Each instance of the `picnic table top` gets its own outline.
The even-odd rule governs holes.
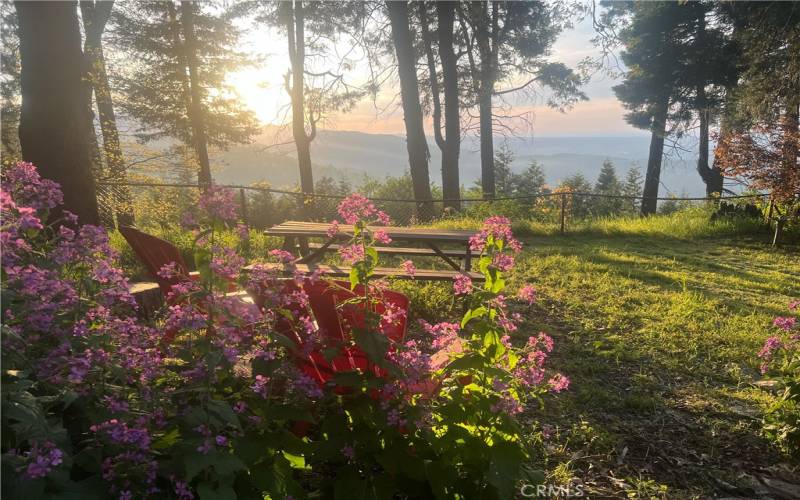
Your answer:
[[[467,243],[470,237],[474,235],[476,231],[429,228],[423,228],[388,226],[376,226],[372,229],[382,229],[393,239],[409,241],[438,241]],[[281,236],[327,237],[327,233],[332,224],[328,223],[296,221],[287,221],[269,228],[265,231],[267,235]],[[352,234],[354,226],[341,224],[338,231],[344,235]]]

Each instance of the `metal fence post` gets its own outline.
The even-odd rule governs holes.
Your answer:
[[[565,213],[566,199],[567,193],[561,193],[560,220],[560,232],[562,235],[565,234]]]
[[[245,188],[241,187],[240,189],[240,193],[241,213],[244,224],[249,227],[247,208],[247,200],[246,195]]]

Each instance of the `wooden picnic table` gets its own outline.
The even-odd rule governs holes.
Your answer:
[[[373,230],[382,229],[394,241],[401,241],[405,243],[420,245],[415,247],[404,247],[388,246],[376,248],[379,254],[428,256],[437,257],[444,261],[455,271],[475,275],[471,270],[472,253],[468,242],[474,231],[388,226],[377,226],[368,228]],[[338,249],[337,241],[349,239],[353,234],[353,225],[339,225],[337,234],[331,237],[328,233],[333,224],[328,223],[293,221],[287,221],[265,230],[266,235],[284,237],[284,250],[300,254],[296,263],[313,265],[319,261],[325,253]],[[452,244],[462,247],[457,250],[440,248],[440,244]],[[309,243],[309,238],[319,238],[325,241],[321,244]],[[445,273],[448,277],[454,273]],[[461,265],[455,260],[462,260]]]

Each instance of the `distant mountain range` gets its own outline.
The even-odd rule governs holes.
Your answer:
[[[630,167],[644,169],[647,163],[649,136],[629,136],[625,137],[566,137],[496,138],[495,148],[503,144],[514,154],[513,171],[521,171],[534,160],[541,163],[549,184],[556,185],[564,178],[580,172],[591,182],[595,181],[604,160],[609,159],[616,165],[619,177],[623,178]],[[358,183],[366,177],[381,179],[390,176],[402,175],[408,168],[405,139],[399,136],[348,131],[322,130],[312,144],[312,155],[315,179],[326,176]],[[276,187],[292,186],[300,182],[293,144],[270,146],[276,139],[264,133],[254,144],[236,147],[216,155],[214,178],[221,183],[248,184],[259,181],[265,181]],[[701,196],[704,192],[703,183],[694,169],[696,153],[690,150],[666,157],[662,173],[662,193],[687,194]],[[467,187],[480,177],[479,145],[476,138],[470,136],[462,143],[460,166],[461,183]],[[440,151],[429,138],[431,180],[440,183]]]

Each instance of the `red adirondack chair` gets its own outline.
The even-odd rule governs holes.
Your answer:
[[[131,227],[121,226],[119,230],[153,279],[157,282],[166,300],[173,285],[179,283],[179,278],[162,278],[158,273],[164,265],[175,263],[179,276],[191,277],[187,266],[179,250],[169,242]]]
[[[349,305],[339,308],[338,305],[363,293],[363,287],[357,287],[355,291],[349,291],[349,283],[338,281],[333,284],[326,281],[313,282],[306,280],[301,287],[307,295],[310,307],[320,334],[336,343],[340,342],[345,345],[338,356],[328,361],[320,351],[313,351],[298,358],[298,367],[321,385],[334,377],[335,373],[355,370],[370,371],[379,376],[386,376],[385,371],[370,361],[367,355],[361,349],[349,345],[350,336],[353,329],[365,327],[365,317],[363,306]],[[407,312],[409,304],[408,298],[398,292],[384,291],[382,298],[383,302],[375,305],[374,313],[383,314],[388,304]],[[404,338],[407,324],[405,316],[394,324],[384,326],[381,333],[393,341],[400,342]],[[307,346],[302,334],[298,334],[288,320],[280,319],[277,330],[296,342],[302,352]],[[286,281],[282,293],[290,295],[300,289],[294,281]],[[299,304],[289,305],[289,310],[300,310]],[[256,303],[263,307],[263,299],[256,298]]]

